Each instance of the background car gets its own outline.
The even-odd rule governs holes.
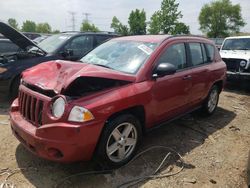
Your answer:
[[[219,51],[221,48],[221,46],[224,40],[224,38],[210,38],[210,40],[214,41],[215,45]]]
[[[67,32],[54,35],[48,38],[37,44],[30,40],[22,34],[3,22],[0,22],[0,33],[20,47],[21,51],[13,54],[2,54],[0,61],[0,92],[10,96],[12,98],[16,97],[20,80],[20,76],[23,71],[29,68],[38,64],[46,61],[59,59],[75,61],[79,60],[82,57],[88,52],[104,41],[117,36],[118,35],[107,33],[93,33],[89,32],[85,33],[77,32]]]
[[[228,81],[239,80],[245,80],[249,81],[250,79],[250,36],[241,36],[237,37],[230,37],[226,38],[224,42],[220,51],[220,54],[224,62],[226,63],[227,67],[227,79]]]

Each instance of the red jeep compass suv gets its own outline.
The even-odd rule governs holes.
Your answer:
[[[44,63],[23,72],[21,84],[19,88],[19,96],[13,103],[10,110],[11,126],[14,134],[26,148],[38,156],[51,160],[63,162],[70,162],[82,160],[89,160],[93,155],[106,164],[116,166],[122,165],[130,160],[136,152],[144,130],[148,129],[186,113],[201,107],[205,113],[212,114],[216,109],[220,93],[223,87],[226,73],[226,67],[213,43],[209,40],[193,36],[148,35],[146,36],[133,36],[116,38],[104,43],[83,57],[79,63],[58,60]]]

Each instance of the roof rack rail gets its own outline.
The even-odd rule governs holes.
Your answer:
[[[181,36],[186,37],[199,37],[208,39],[208,37],[201,35],[185,34],[176,34],[178,35],[173,35],[173,37],[183,37]]]

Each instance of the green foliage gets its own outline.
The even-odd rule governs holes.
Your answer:
[[[175,3],[175,0],[163,0],[161,5],[160,16],[161,25],[161,29],[165,35],[166,34],[172,33],[178,21],[178,19],[182,18],[182,15],[180,11],[178,11],[179,3]]]
[[[80,29],[82,32],[87,32],[91,31],[92,32],[96,32],[100,31],[93,23],[92,26],[89,22],[85,21],[84,20]]]
[[[175,35],[180,34],[190,34],[190,31],[189,26],[188,26],[185,24],[181,22],[177,23],[176,23],[175,27],[171,34]]]
[[[153,15],[152,15],[148,31],[150,34],[159,34],[161,32],[161,28],[160,15],[160,11],[155,12]]]
[[[47,23],[40,23],[38,24],[37,24],[36,28],[36,32],[41,33],[51,33],[52,30],[50,25]]]
[[[206,33],[208,37],[214,37],[212,38],[221,37],[226,37],[230,35],[230,34],[234,34],[239,32],[241,27],[242,27],[246,24],[243,19],[241,15],[241,8],[239,4],[233,5],[231,1],[229,0],[217,0],[203,6],[200,13],[199,17],[200,29],[202,32]]]
[[[8,24],[14,28],[18,30],[18,25],[17,21],[13,18],[9,18],[8,20]]]
[[[135,35],[141,35],[146,34],[146,14],[144,10],[141,11],[137,9],[134,11],[133,11],[130,13],[128,22],[130,27],[130,34]]]
[[[112,20],[111,27],[112,28],[113,28],[115,33],[117,33],[121,35],[125,35],[123,36],[129,35],[129,28],[125,25],[124,25],[120,22],[116,16],[114,16]]]
[[[22,30],[24,32],[36,32],[36,23],[32,21],[28,20],[27,19],[24,23],[23,21]]]
[[[185,25],[185,24],[178,21],[182,16],[181,11],[178,11],[179,3],[176,3],[175,0],[163,0],[161,4],[161,9],[153,14],[151,18],[150,27],[148,31],[152,34],[157,34],[161,33],[168,34],[174,34],[189,33],[189,27]]]

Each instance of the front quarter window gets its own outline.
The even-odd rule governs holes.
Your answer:
[[[157,43],[155,43],[134,41],[112,40],[114,41],[109,41],[101,45],[92,51],[80,60],[83,62],[97,65],[102,66],[119,71],[131,74],[135,74],[148,58],[155,49],[157,45]]]

